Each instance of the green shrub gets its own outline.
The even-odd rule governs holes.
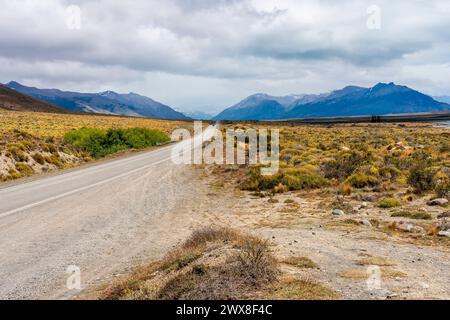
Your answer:
[[[8,171],[9,174],[12,179],[17,179],[21,177],[20,173],[16,170],[12,168],[9,168]]]
[[[415,188],[416,191],[421,193],[422,192],[433,190],[435,186],[434,183],[435,170],[431,167],[428,167],[422,164],[418,164],[412,168],[409,173],[407,181],[409,185]]]
[[[384,208],[391,208],[401,206],[401,202],[399,199],[393,198],[388,198],[381,200],[379,203],[379,207]]]
[[[171,139],[164,133],[156,130],[152,130],[141,128],[119,129],[111,129],[107,130],[91,128],[80,128],[82,129],[73,130],[65,134],[64,139],[67,142],[79,147],[88,152],[94,157],[99,158],[122,150],[133,149],[139,149],[159,144],[164,142],[168,142]]]
[[[378,184],[379,182],[377,177],[372,175],[360,174],[356,173],[352,175],[345,181],[348,183],[352,185],[353,187],[358,188],[362,188],[370,186],[374,186]]]
[[[328,180],[320,176],[321,175],[310,173],[312,174],[290,175],[283,175],[281,179],[281,183],[287,187],[291,191],[295,190],[312,189],[316,189],[328,185]]]
[[[449,198],[450,194],[450,181],[449,170],[441,170],[436,173],[434,177],[434,190],[438,198]]]
[[[60,168],[64,167],[63,166],[60,160],[60,157],[54,154],[53,154],[50,156],[44,157],[44,159],[47,163],[55,165]]]
[[[16,161],[21,162],[23,162],[28,161],[28,157],[19,147],[10,145],[7,150],[7,155],[8,155],[13,159]]]
[[[58,149],[54,144],[48,143],[43,146],[43,150],[46,152],[53,153],[57,153],[58,151]]]
[[[438,184],[436,185],[434,190],[438,198],[448,198],[450,194],[450,183],[447,183],[443,184]]]
[[[280,184],[284,186],[289,190],[317,189],[328,185],[329,181],[316,173],[312,172],[307,172],[303,170],[298,170],[288,169],[284,172],[269,176],[264,176],[260,174],[260,168],[257,166],[251,168],[247,179],[244,183],[242,187],[245,190],[255,191],[266,190],[271,190],[280,185]]]
[[[372,159],[372,155],[370,153],[362,152],[351,152],[345,151],[335,156],[335,159],[327,162],[322,165],[322,171],[325,178],[329,178],[344,179],[348,177],[353,174],[355,170],[363,164],[370,163]]]
[[[399,211],[401,212],[396,212],[391,215],[391,217],[402,217],[406,218],[415,219],[420,220],[418,219],[425,220],[431,220],[432,218],[432,217],[429,213],[423,212],[415,212],[403,211]]]
[[[400,176],[401,172],[402,171],[392,165],[389,165],[382,167],[379,172],[381,177],[393,181],[398,177]]]
[[[21,162],[17,163],[16,164],[16,170],[23,176],[29,176],[33,174],[34,172],[32,168],[26,164]]]

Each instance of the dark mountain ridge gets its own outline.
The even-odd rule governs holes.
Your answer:
[[[367,88],[356,86],[348,86],[330,93],[315,95],[292,95],[287,97],[297,97],[292,103],[280,103],[284,97],[274,97],[263,94],[254,95],[227,109],[213,119],[218,120],[269,120],[303,118],[376,115],[445,111],[450,110],[450,105],[435,100],[431,97],[409,88],[391,83],[379,83],[373,87]]]
[[[174,110],[170,107],[147,97],[139,95],[135,93],[121,94],[112,91],[108,91],[100,93],[83,93],[67,91],[63,91],[58,89],[41,89],[33,87],[28,87],[14,81],[7,84],[6,86],[16,91],[50,103],[66,110],[84,112],[145,117],[152,118],[175,119],[185,120],[190,119],[181,113]]]

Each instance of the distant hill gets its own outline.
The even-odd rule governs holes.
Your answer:
[[[211,120],[214,116],[214,114],[206,113],[208,112],[198,111],[186,111],[182,113],[184,114],[184,115],[192,119],[199,120]]]
[[[445,103],[450,104],[450,96],[436,96],[432,98],[436,99],[434,100]]]
[[[301,95],[282,97],[274,97],[263,94],[254,95],[227,109],[213,119],[220,120],[265,120],[299,118],[332,117],[343,116],[374,115],[414,113],[450,110],[450,106],[444,102],[439,102],[428,96],[405,86],[400,86],[393,83],[380,83],[371,88],[366,88],[354,86],[350,86],[329,93],[317,95]],[[289,103],[289,99],[294,99],[293,103]]]
[[[58,107],[43,101],[34,98],[11,89],[0,84],[0,108],[2,109],[18,111],[46,112],[51,113],[67,113],[69,112]]]
[[[380,83],[371,88],[349,87],[335,91],[327,96],[306,104],[296,104],[285,116],[289,118],[324,117],[335,116],[376,115],[427,112],[449,110],[450,106],[444,103],[439,102],[428,96],[405,86],[399,86],[392,83],[386,84]]]
[[[212,119],[217,120],[263,120],[278,119],[286,113],[287,107],[305,96],[295,96],[297,95],[279,97],[267,95],[267,94],[260,93],[248,97],[237,104],[223,111]]]
[[[185,115],[174,110],[170,107],[144,96],[139,95],[135,93],[121,94],[112,91],[108,91],[100,93],[81,93],[77,92],[63,91],[56,89],[41,89],[33,87],[28,87],[16,82],[11,82],[5,85],[16,91],[48,102],[66,110],[94,113],[145,117],[152,118],[175,119],[189,119]]]

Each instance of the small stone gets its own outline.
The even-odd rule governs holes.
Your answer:
[[[446,237],[450,237],[450,230],[446,230],[448,231],[440,231],[438,234],[438,236]]]
[[[332,215],[339,216],[345,215],[344,211],[339,209],[333,209],[332,211]]]
[[[422,227],[409,223],[399,222],[396,226],[397,229],[405,232],[416,233],[425,233],[425,231]]]
[[[372,225],[370,221],[368,220],[364,220],[360,221],[361,224],[369,227],[372,227]]]
[[[431,201],[427,203],[432,206],[442,206],[448,204],[448,200],[443,198],[439,198],[437,199],[431,200]]]

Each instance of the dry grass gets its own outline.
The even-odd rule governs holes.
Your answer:
[[[77,129],[85,127],[104,129],[115,128],[132,128],[136,127],[159,130],[170,134],[175,128],[185,128],[192,129],[192,123],[188,121],[165,120],[125,117],[116,116],[86,115],[54,114],[46,113],[20,112],[0,110],[0,133],[9,132],[15,129],[19,129],[32,135],[38,137],[49,137],[62,138],[64,134],[72,129]]]
[[[312,281],[300,280],[282,277],[277,262],[271,254],[268,241],[227,228],[206,228],[194,232],[188,240],[161,260],[142,267],[124,278],[117,280],[107,287],[100,289],[95,298],[106,299],[115,299],[140,300],[144,299],[181,300],[189,299],[194,300],[229,299],[288,299],[295,300],[318,299],[336,299],[340,297],[333,291]],[[307,268],[316,266],[310,259],[297,257],[294,262]]]
[[[267,286],[275,282],[279,273],[277,263],[270,253],[268,242],[252,236],[242,234],[233,230],[221,228],[206,228],[195,232],[180,248],[171,252],[162,260],[139,269],[129,276],[113,284],[101,293],[100,299],[161,299],[165,300],[182,299],[206,300],[213,299],[232,299],[247,298],[255,294],[256,290],[262,290]]]
[[[358,265],[365,266],[373,265],[380,266],[394,266],[395,264],[386,258],[385,257],[377,256],[369,256],[371,257],[366,257],[361,259],[358,261],[357,262]]]
[[[188,121],[164,120],[111,116],[89,115],[57,114],[13,111],[0,110],[0,182],[11,180],[39,173],[75,166],[90,160],[93,155],[79,148],[64,141],[63,136],[72,129],[88,128],[103,129],[110,129],[143,128],[161,131],[168,134],[177,128],[186,128],[192,130],[192,123]]]
[[[415,211],[399,211],[401,212],[396,212],[391,215],[391,217],[400,217],[412,219],[417,220],[431,220],[432,218],[431,214],[421,211],[413,212]]]
[[[294,266],[298,268],[302,268],[311,269],[319,268],[317,264],[315,263],[310,259],[306,257],[302,257],[292,256],[283,260],[283,263]]]
[[[363,191],[370,191],[380,193],[406,189],[415,186],[411,177],[413,173],[420,177],[428,173],[430,179],[428,191],[440,192],[448,190],[450,179],[449,173],[450,159],[450,135],[447,129],[433,127],[429,124],[363,124],[357,125],[312,126],[304,125],[295,126],[283,125],[272,125],[271,128],[280,129],[280,169],[278,174],[269,177],[260,175],[258,166],[249,166],[245,172],[244,177],[240,176],[238,184],[242,189],[256,192],[269,191],[282,193],[287,191],[316,189],[322,191],[330,189],[345,196],[355,195]],[[401,205],[398,199],[387,198],[379,204],[387,208]],[[242,123],[239,128],[267,128],[268,124]],[[416,172],[419,164],[423,164],[424,171]],[[235,128],[238,124],[229,124],[227,128]]]
[[[355,270],[350,270],[340,273],[339,275],[344,278],[353,279],[357,280],[368,279],[369,275],[366,269],[353,269]],[[397,277],[402,278],[408,276],[404,272],[393,269],[386,267],[381,267],[381,274],[382,278],[386,280],[388,279],[399,278]]]
[[[340,299],[340,296],[334,291],[322,285],[309,280],[289,279],[285,279],[272,288],[272,292],[265,296],[264,299],[277,300],[333,300]]]

